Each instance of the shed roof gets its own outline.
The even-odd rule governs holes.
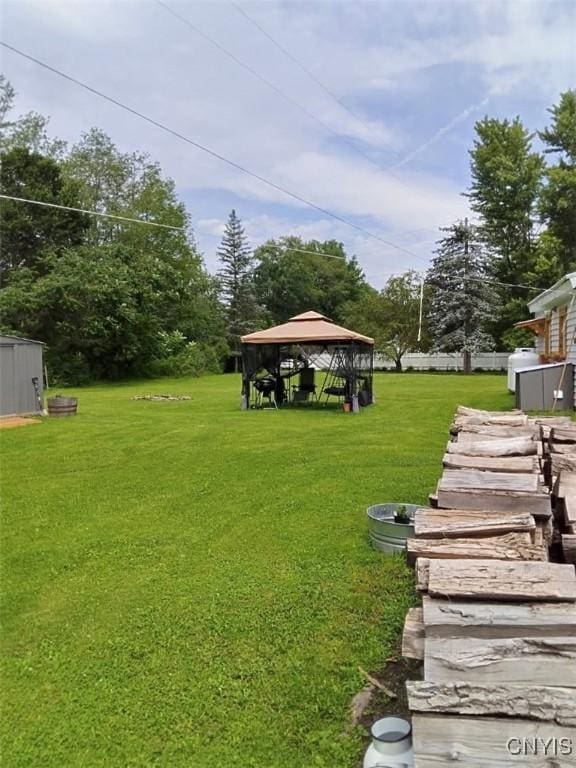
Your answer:
[[[12,345],[17,342],[25,344],[38,344],[46,346],[45,342],[40,341],[14,335],[8,334],[0,334],[0,344],[5,343]]]
[[[536,314],[553,308],[559,304],[566,303],[570,300],[576,288],[576,272],[572,272],[563,277],[548,289],[538,295],[528,303],[529,311]]]
[[[255,344],[263,344],[331,342],[351,342],[356,341],[367,344],[374,345],[373,339],[333,323],[326,317],[314,311],[308,311],[293,317],[286,323],[241,337],[242,343]]]

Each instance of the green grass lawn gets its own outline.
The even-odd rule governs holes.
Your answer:
[[[395,501],[424,503],[438,478],[448,427],[457,403],[499,410],[513,406],[502,375],[377,375],[377,405],[356,416],[332,410],[239,411],[239,377],[226,376],[98,386],[79,390],[79,416],[2,432],[3,686],[3,767],[12,768],[163,766],[170,768],[347,768],[356,765],[365,743],[364,731],[348,727],[349,700],[366,684],[357,668],[378,669],[396,650],[406,610],[413,600],[412,578],[401,556],[385,556],[370,549],[364,509],[375,502]],[[191,393],[191,402],[157,403],[131,401],[130,396],[149,392]]]

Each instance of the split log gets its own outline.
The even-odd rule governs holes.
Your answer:
[[[550,495],[546,492],[541,491],[533,493],[513,491],[464,490],[443,490],[439,487],[437,494],[438,508],[486,511],[516,511],[520,510],[530,513],[535,517],[544,518],[550,517],[552,513]]]
[[[576,744],[576,729],[550,722],[486,717],[473,717],[427,714],[414,714],[413,721],[414,768],[446,768],[450,765],[459,768],[538,768],[574,768],[574,757],[561,750],[561,745],[566,743],[572,752],[571,745]],[[531,750],[521,751],[525,744],[537,743],[537,755]]]
[[[424,595],[422,603],[423,619],[426,635],[440,637],[514,638],[519,636],[535,638],[550,637],[576,638],[576,603],[556,603],[536,602],[516,603],[440,600]]]
[[[424,680],[442,682],[461,681],[495,683],[502,682],[523,683],[527,681],[539,685],[553,685],[576,688],[576,636],[517,637],[499,638],[469,637],[445,637],[431,636],[427,631],[425,645]]]
[[[442,683],[423,681],[406,681],[409,709],[414,712],[435,713],[476,716],[490,716],[511,717],[553,722],[561,726],[576,727],[576,697],[573,689],[564,687],[539,686],[523,684],[480,684],[464,682],[452,682]]]
[[[512,511],[484,511],[429,509],[417,509],[414,518],[415,537],[420,538],[446,538],[484,536],[491,536],[513,532],[535,532],[535,520],[529,513]]]
[[[455,490],[462,491],[467,489],[497,491],[513,491],[534,493],[539,490],[538,475],[528,474],[496,472],[468,469],[446,469],[443,474],[438,486],[438,490],[447,491]]]
[[[570,534],[563,534],[561,538],[562,543],[562,547],[564,559],[566,563],[576,564],[576,535]]]
[[[407,540],[407,554],[408,562],[412,564],[419,557],[434,559],[438,558],[451,559],[481,559],[536,561],[547,561],[547,548],[542,544],[533,544],[529,533],[507,533],[500,536],[483,538],[432,539],[412,538]]]
[[[540,463],[537,457],[533,456],[505,457],[494,457],[470,456],[462,454],[450,453],[446,453],[443,458],[443,466],[447,469],[474,469],[482,471],[487,471],[507,473],[515,473],[538,474],[540,471]],[[574,465],[576,468],[576,459]]]
[[[515,438],[510,438],[486,440],[479,441],[475,440],[460,439],[456,442],[449,442],[447,446],[447,453],[452,454],[462,454],[470,456],[498,457],[511,456],[528,456],[537,454],[538,448],[536,441],[529,437],[519,437]]]
[[[576,601],[576,579],[573,565],[542,562],[525,562],[489,560],[432,560],[419,558],[418,563],[425,560],[428,565],[428,579],[427,590],[431,596],[450,597],[465,599],[509,601]]]
[[[424,660],[424,645],[425,641],[423,617],[423,611],[421,607],[409,608],[405,621],[402,639],[402,657],[420,660]]]

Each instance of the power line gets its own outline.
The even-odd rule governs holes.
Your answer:
[[[108,218],[139,224],[163,228],[178,231],[185,231],[185,227],[179,227],[123,216],[110,214],[63,205],[23,198],[2,194],[0,194],[0,198],[14,201],[64,210],[82,213],[90,215]]]
[[[380,165],[369,155],[357,146],[349,139],[334,129],[256,70],[240,59],[205,32],[200,29],[186,18],[170,7],[162,0],[154,0],[154,2],[190,28],[237,64],[269,87],[282,98],[298,109],[339,140],[343,141],[355,152],[373,165],[381,172],[388,173],[403,183],[401,179],[386,168]]]
[[[254,172],[221,154],[131,107],[48,64],[28,54],[5,42],[0,40],[0,45],[18,55],[59,76],[93,94],[109,102],[133,115],[183,141],[243,173],[319,212],[356,230],[361,232],[367,236],[414,258],[426,260],[411,251],[388,240],[341,216],[310,201],[298,194]]]
[[[154,2],[190,28],[195,32],[214,46],[238,65],[243,68],[259,80],[264,83],[282,98],[301,111],[309,118],[313,120],[338,139],[347,143],[351,149],[376,166],[381,171],[386,170],[380,166],[366,153],[359,148],[348,139],[318,117],[313,113],[259,72],[236,56],[226,48],[205,32],[200,29],[186,18],[173,9],[161,0],[154,0]]]
[[[381,138],[371,125],[364,120],[335,94],[309,69],[287,49],[282,45],[265,29],[237,3],[233,0],[229,0],[229,4],[233,6],[236,11],[241,14],[258,30],[291,61],[302,71],[332,99],[343,109],[349,113],[353,118],[379,139]],[[389,148],[385,149],[400,158],[400,154]]]

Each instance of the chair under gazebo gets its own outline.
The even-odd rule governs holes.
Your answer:
[[[326,405],[332,398],[343,405],[346,410],[357,411],[359,407],[371,404],[373,400],[373,365],[374,339],[332,323],[326,316],[310,311],[292,317],[284,324],[246,335],[241,338],[242,374],[242,408],[263,407],[265,402],[270,409],[289,404],[315,401]],[[317,370],[325,373],[321,383],[316,377]]]

